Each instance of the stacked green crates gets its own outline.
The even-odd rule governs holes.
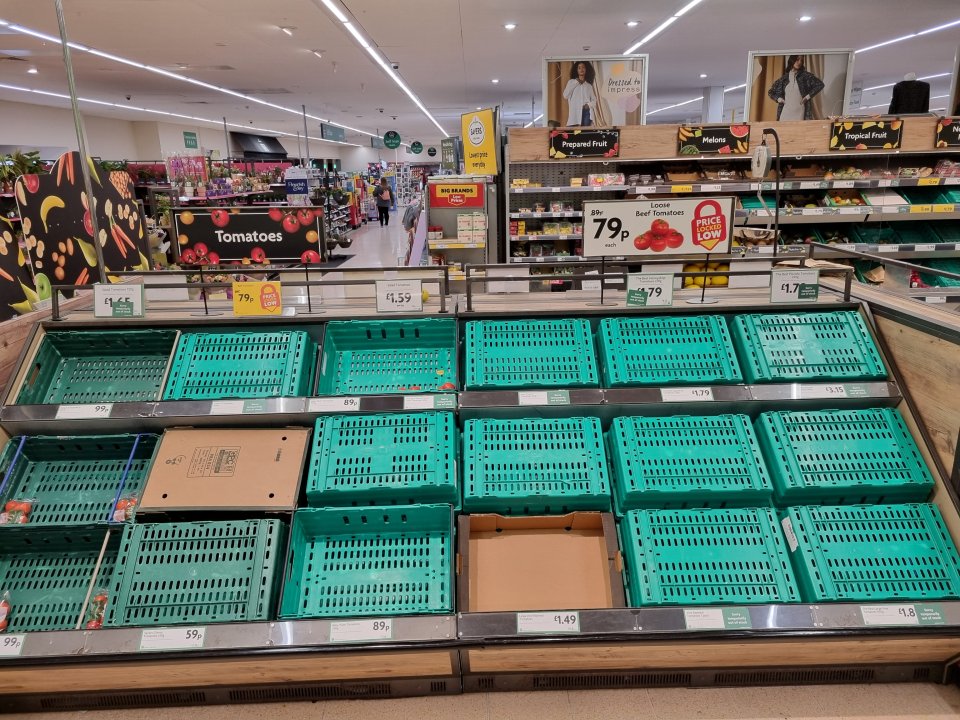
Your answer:
[[[123,435],[68,437],[16,437],[9,441],[0,456],[0,467],[4,473],[0,488],[0,509],[11,501],[30,501],[27,526],[32,527],[57,527],[105,524],[113,518],[113,511],[120,497],[137,496],[145,482],[151,459],[159,438],[155,435]],[[0,531],[13,526],[0,524]]]
[[[945,258],[926,261],[924,264],[933,269],[960,274],[960,261],[952,258]],[[936,287],[960,287],[960,280],[936,275],[921,273],[920,277],[926,284]]]
[[[306,494],[310,506],[403,505],[425,503],[446,503],[459,506],[459,493],[456,480],[458,436],[453,412],[422,412],[357,416],[321,416],[316,423],[309,465]]]
[[[630,606],[635,607],[673,605],[749,604],[798,602],[800,597],[786,545],[774,511],[769,508],[744,508],[740,509],[629,510],[620,525],[621,543],[625,566],[624,574]]]
[[[693,316],[689,317],[638,317],[606,318],[601,321],[598,330],[598,342],[605,387],[618,387],[649,385],[729,384],[742,382],[743,378],[725,321],[719,316]]]
[[[471,321],[466,324],[465,358],[466,372],[465,386],[468,390],[569,387],[598,387],[597,365],[591,327],[587,319],[536,319],[509,321]]]
[[[887,373],[879,353],[860,315],[854,311],[738,315],[732,321],[732,335],[747,382],[796,382],[826,380],[863,380],[886,379]]]
[[[71,529],[44,528],[40,529],[26,529],[22,532],[0,532],[0,593],[5,593],[10,606],[7,633],[66,630],[82,627],[86,596],[91,588],[107,584],[113,572],[117,558],[116,543],[108,544],[101,558],[106,531]]]
[[[127,525],[124,529],[104,622],[105,626],[139,626],[272,620],[280,583],[279,570],[287,530],[281,521],[272,519]]]
[[[599,418],[578,417],[559,419],[532,418],[522,419],[469,419],[464,424],[463,447],[463,508],[465,512],[494,512],[511,515],[536,514],[559,514],[577,510],[610,511],[611,499],[602,427]]]
[[[31,372],[24,380],[16,404],[61,404],[135,402],[149,402],[158,400],[166,378],[171,355],[179,333],[172,330],[127,330],[123,331],[47,331],[31,364]]]
[[[453,554],[453,513],[450,505],[426,505],[356,508],[301,509],[294,514],[280,614],[281,618],[352,617],[359,616],[437,614],[452,612],[454,592]]]
[[[769,412],[761,414],[756,423],[757,435],[773,479],[776,502],[781,505],[817,503],[830,504],[859,504],[893,502],[921,502],[927,499],[934,486],[933,479],[899,412],[889,407],[859,410],[836,410],[801,412]]]
[[[457,328],[454,319],[429,319],[370,321],[336,321],[327,323],[324,336],[317,394],[322,395],[359,395],[457,391]]]
[[[749,417],[745,415],[719,415],[704,417],[622,417],[613,419],[609,435],[614,474],[613,489],[616,509],[621,513],[634,509],[651,508],[731,507],[769,505],[773,490]]]
[[[960,558],[936,506],[928,504],[902,504],[898,505],[834,506],[807,506],[788,508],[783,521],[792,557],[804,598],[807,602],[840,601],[946,600],[960,598]]]
[[[316,360],[316,344],[305,331],[276,331],[276,332],[184,333],[178,343],[169,379],[163,394],[163,400],[239,398],[260,398],[310,395]]]

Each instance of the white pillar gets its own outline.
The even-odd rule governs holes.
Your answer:
[[[724,88],[721,86],[714,86],[703,88],[702,115],[702,122],[707,123],[723,123],[723,116]]]

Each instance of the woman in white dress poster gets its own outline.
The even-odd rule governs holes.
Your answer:
[[[563,95],[568,104],[567,127],[592,126],[597,124],[597,95],[594,83],[596,74],[592,64],[587,61],[577,61],[571,65],[570,77],[563,91]]]

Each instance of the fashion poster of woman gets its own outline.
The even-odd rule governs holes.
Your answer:
[[[643,124],[645,112],[645,93],[647,82],[647,55],[618,56],[567,58],[545,58],[544,95],[545,101],[544,124],[549,127],[605,127]]]
[[[960,116],[960,47],[958,47],[954,61],[954,71],[951,83],[951,90],[946,115]]]
[[[852,76],[853,51],[849,50],[799,50],[779,52],[753,52],[749,53],[745,117],[748,122],[765,122],[781,120],[819,120],[846,114]]]

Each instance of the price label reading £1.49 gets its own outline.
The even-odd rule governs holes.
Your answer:
[[[554,612],[525,612],[517,613],[517,632],[521,634],[540,633],[580,633],[580,620],[579,613],[574,611],[556,611]]]
[[[376,308],[378,313],[388,313],[421,312],[423,308],[423,298],[422,281],[418,279],[405,279],[403,280],[382,280],[376,281]]]
[[[819,295],[819,269],[805,269],[801,270],[776,270],[771,273],[771,303],[811,302],[816,302]]]
[[[670,307],[673,303],[674,274],[649,274],[639,273],[627,275],[626,306],[631,307]]]

